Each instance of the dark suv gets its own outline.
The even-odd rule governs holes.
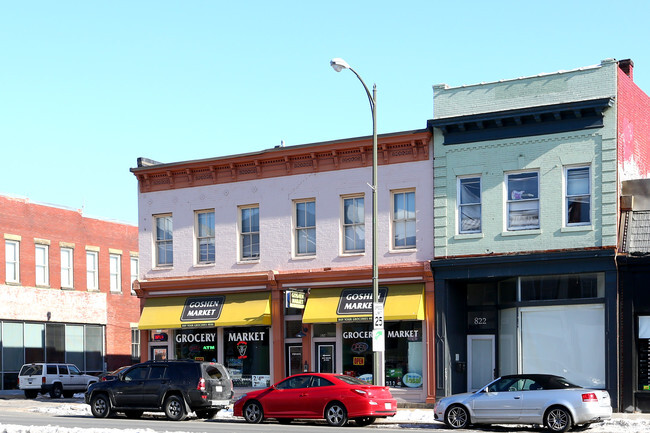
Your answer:
[[[103,418],[114,412],[123,412],[128,418],[139,418],[144,411],[163,411],[170,420],[182,420],[193,410],[199,418],[211,418],[221,409],[228,407],[233,395],[232,381],[225,367],[218,363],[208,362],[180,361],[149,361],[135,365],[119,373],[116,380],[95,383],[89,387],[85,395],[85,402],[90,405],[92,414],[96,417]]]

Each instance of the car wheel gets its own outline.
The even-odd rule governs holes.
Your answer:
[[[49,393],[51,398],[56,399],[61,398],[62,394],[62,388],[61,384],[54,384],[52,388]]]
[[[212,419],[218,412],[218,410],[197,410],[195,412],[198,418],[205,419]]]
[[[247,403],[243,410],[243,415],[247,422],[254,424],[260,423],[263,419],[264,415],[263,409],[259,403],[255,401]]]
[[[356,425],[362,427],[370,425],[374,423],[376,419],[375,417],[361,417],[359,418],[355,418],[355,421]]]
[[[38,395],[38,391],[36,390],[25,390],[24,393],[26,398],[29,399],[33,399],[37,397]]]
[[[571,416],[567,409],[557,406],[548,409],[545,415],[544,419],[546,427],[553,432],[559,433],[566,432],[571,426]]]
[[[460,405],[452,405],[447,411],[444,419],[445,423],[449,428],[456,429],[462,429],[468,426],[469,422],[469,414],[466,408]]]
[[[110,402],[107,396],[103,394],[99,394],[92,397],[90,404],[92,413],[94,417],[100,418],[104,418],[108,417],[111,411],[110,406]]]
[[[338,427],[342,426],[346,424],[348,420],[347,411],[344,405],[338,402],[334,402],[329,404],[325,410],[325,419],[329,425]]]
[[[186,415],[183,400],[180,396],[176,395],[170,395],[165,401],[164,406],[164,410],[166,415],[168,419],[175,421],[180,421],[184,419]]]
[[[143,413],[143,411],[141,410],[127,410],[129,411],[124,411],[125,416],[130,419],[137,419],[141,417]]]
[[[278,423],[284,425],[290,424],[291,423],[293,419],[289,418],[277,418]]]

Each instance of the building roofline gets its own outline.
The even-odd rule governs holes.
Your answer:
[[[563,70],[547,73],[540,73],[535,75],[518,77],[516,78],[504,79],[487,82],[476,83],[472,84],[467,84],[456,86],[450,86],[444,83],[433,85],[434,90],[448,90],[465,89],[493,84],[499,84],[512,82],[536,78],[567,74],[572,73],[601,68],[603,65],[611,63],[617,63],[616,59],[609,58],[601,61],[601,64],[582,67],[569,70]]]
[[[156,171],[167,168],[171,168],[181,166],[189,166],[204,165],[212,163],[218,163],[222,164],[230,160],[240,160],[263,156],[268,157],[278,157],[284,154],[291,153],[309,148],[328,147],[339,145],[372,140],[372,135],[341,139],[288,146],[278,146],[271,148],[246,153],[226,155],[224,156],[164,163],[145,158],[138,158],[138,161],[147,161],[144,165],[129,169],[134,174],[150,171]],[[390,141],[391,138],[430,133],[428,127],[423,129],[411,130],[381,134],[378,134],[378,140],[386,141]]]

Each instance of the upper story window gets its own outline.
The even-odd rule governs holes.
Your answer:
[[[87,290],[99,290],[98,279],[98,252],[96,251],[86,250],[86,261],[87,283]]]
[[[74,252],[73,248],[63,247],[60,249],[61,259],[61,287],[66,288],[72,288],[74,284],[73,273]]]
[[[159,215],[154,217],[155,221],[155,266],[160,267],[167,267],[173,265],[173,234],[172,217],[171,213],[166,215]]]
[[[520,173],[511,173],[506,175],[507,195],[507,229],[512,231],[519,230],[538,229],[540,225],[539,179],[539,172],[522,172]]]
[[[260,259],[260,248],[259,205],[254,205],[252,206],[248,206],[240,207],[240,257],[241,261],[256,260]]]
[[[195,226],[197,253],[197,262],[200,264],[209,264],[215,262],[215,215],[214,210],[196,211]]]
[[[35,282],[37,286],[49,286],[49,259],[48,255],[49,249],[49,245],[37,244],[35,246]]]
[[[458,233],[480,233],[482,229],[481,224],[481,177],[463,177],[458,179]]]
[[[130,274],[131,290],[131,294],[134,295],[136,294],[133,288],[133,282],[138,279],[139,271],[139,258],[131,255],[130,260]]]
[[[416,231],[415,190],[408,190],[406,191],[393,191],[392,196],[393,200],[392,215],[393,248],[396,249],[416,248]]]
[[[308,256],[316,254],[316,227],[315,200],[311,199],[307,200],[295,201],[295,230],[296,252],[296,256]]]
[[[114,292],[121,292],[121,255],[117,254],[109,254],[109,264],[110,286],[110,290]]]
[[[20,263],[19,259],[20,243],[19,241],[9,240],[5,240],[6,283],[20,283]]]
[[[355,197],[343,197],[343,216],[342,221],[343,227],[344,245],[343,249],[345,253],[361,253],[365,251],[365,221],[364,196],[359,196]]]
[[[566,210],[566,225],[586,225],[591,223],[591,192],[590,167],[567,167],[565,170],[566,194],[565,202]]]

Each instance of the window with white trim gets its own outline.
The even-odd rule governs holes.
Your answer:
[[[365,217],[364,196],[356,196],[354,197],[343,197],[343,216],[342,220],[343,230],[343,249],[344,253],[363,253],[365,250]]]
[[[9,283],[20,283],[20,264],[19,260],[20,242],[12,240],[5,240],[5,244],[6,282]]]
[[[214,210],[205,210],[195,212],[195,228],[197,252],[196,253],[197,263],[202,264],[210,264],[215,262],[215,214]]]
[[[587,225],[591,223],[591,191],[590,166],[584,166],[580,167],[565,167],[565,178],[566,188],[565,193],[566,225]]]
[[[132,338],[131,346],[132,354],[131,352],[132,362],[136,363],[140,362],[140,331],[136,326],[131,329],[131,340]]]
[[[131,255],[130,260],[130,275],[131,289],[131,293],[132,295],[136,295],[136,293],[133,288],[133,282],[138,279],[139,271],[139,258]]]
[[[109,254],[109,268],[110,290],[113,292],[121,292],[121,255],[117,254]]]
[[[311,256],[316,254],[316,227],[315,200],[310,199],[306,200],[294,201],[295,211],[295,240],[296,244],[295,248],[296,256]]]
[[[458,233],[480,233],[482,229],[481,225],[482,221],[481,212],[481,177],[458,177]]]
[[[415,190],[403,190],[401,191],[392,191],[392,198],[393,205],[392,210],[392,245],[393,249],[410,249],[416,247],[416,225]]]
[[[98,279],[98,252],[96,251],[86,250],[86,264],[87,290],[99,290]]]
[[[35,282],[37,286],[49,286],[49,259],[48,255],[49,249],[49,245],[37,244],[35,246]]]
[[[506,174],[507,200],[507,230],[512,231],[522,230],[539,229],[540,225],[539,175],[539,172],[519,172]]]
[[[242,206],[239,208],[240,218],[240,260],[244,261],[259,260],[260,256],[260,237],[259,214],[259,205],[251,205],[249,206]]]
[[[60,249],[61,259],[61,288],[73,288],[74,284],[73,274],[73,270],[74,252],[73,248],[63,247]]]
[[[167,214],[163,215],[154,216],[155,224],[155,267],[169,267],[173,265],[173,235],[172,214]]]

